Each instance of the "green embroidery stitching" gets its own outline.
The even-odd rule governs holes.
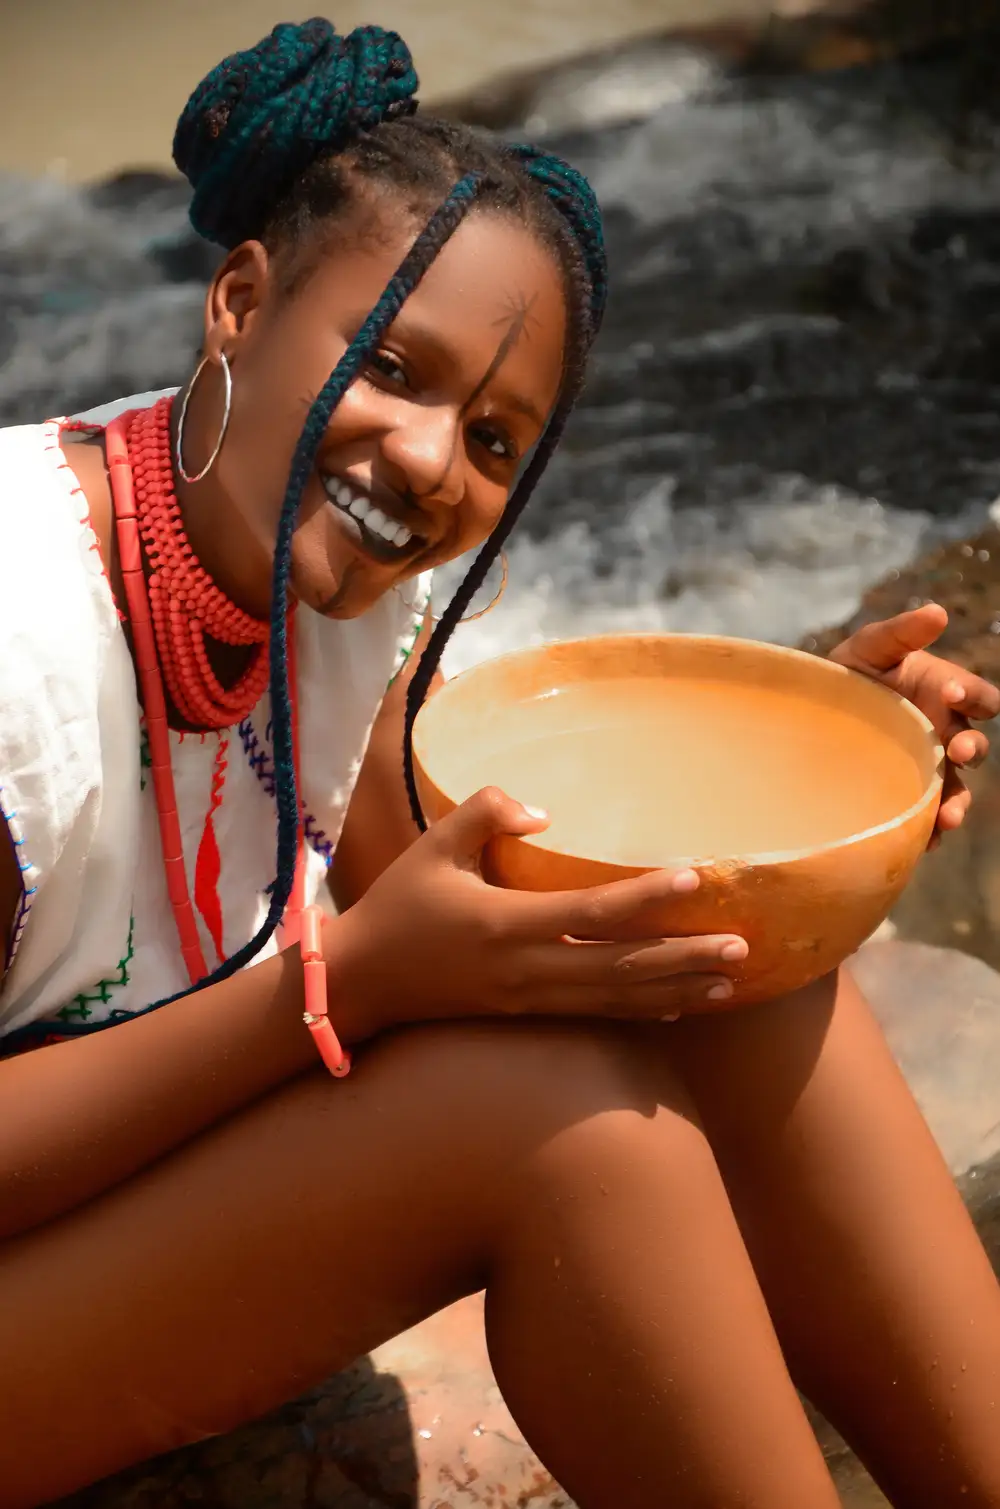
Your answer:
[[[73,1004],[63,1008],[56,1013],[57,1019],[68,1022],[75,1018],[86,1021],[93,1015],[91,1003],[109,1004],[112,991],[129,984],[128,966],[134,955],[133,937],[134,927],[134,917],[130,917],[130,921],[126,954],[119,963],[116,975],[110,979],[101,981],[89,992],[75,996]]]
[[[414,652],[417,642],[424,627],[423,615],[418,618],[412,633],[409,643],[402,646],[398,652],[399,662],[390,678],[387,688],[392,686],[401,673]]]

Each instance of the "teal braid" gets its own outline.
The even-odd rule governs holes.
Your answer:
[[[292,539],[301,503],[322,439],[338,404],[391,323],[475,202],[480,186],[480,175],[473,171],[459,181],[419,235],[360,330],[313,403],[296,446],[279,519],[273,568],[270,631],[270,692],[277,823],[276,877],[269,889],[269,905],[265,921],[254,937],[195,986],[157,1001],[133,1014],[139,1016],[228,978],[253,961],[274,934],[282,918],[293,887],[299,836],[299,801],[294,760],[292,709],[288,674],[287,615]],[[107,1029],[118,1023],[115,1018],[92,1023],[60,1024],[59,1036],[73,1037]]]
[[[474,203],[479,183],[478,174],[468,174],[457,185],[424,228],[311,407],[294,453],[278,527],[273,568],[270,634],[270,687],[277,828],[276,878],[271,888],[267,917],[255,937],[217,968],[198,988],[222,981],[252,961],[269,940],[280,922],[292,890],[299,837],[299,804],[294,764],[292,712],[287,659],[287,611],[292,539],[302,499],[321,443],[336,407],[412,292]]]
[[[584,176],[561,159],[529,144],[518,144],[508,149],[532,181],[539,185],[566,223],[581,252],[590,285],[591,299],[592,336],[596,336],[602,321],[607,298],[608,273],[601,212],[592,187]]]
[[[361,184],[370,183],[410,214],[426,213],[428,222],[310,409],[292,460],[275,543],[270,631],[270,685],[277,816],[276,865],[265,921],[254,937],[194,989],[228,978],[256,958],[278,926],[293,885],[298,838],[299,801],[294,764],[286,621],[293,536],[301,503],[331,416],[373,349],[473,204],[526,225],[562,266],[569,319],[562,384],[552,414],[497,526],[447,606],[414,673],[407,694],[404,767],[414,819],[425,827],[413,779],[412,729],[449,637],[483,581],[545,470],[583,385],[587,356],[605,311],[607,270],[599,207],[587,180],[560,159],[530,146],[507,146],[449,122],[416,116],[417,79],[409,52],[396,33],[363,26],[342,39],[323,18],[299,25],[278,25],[258,46],[224,59],[194,91],[177,125],[173,156],[194,190],[190,213],[196,231],[230,249],[249,239],[309,249],[317,229],[353,214]],[[113,1025],[112,1021],[60,1024],[59,1036],[74,1036]]]
[[[341,38],[326,19],[316,18],[301,25],[280,24],[255,47],[229,56],[213,69],[192,94],[178,122],[173,145],[174,161],[194,187],[189,216],[197,232],[229,249],[259,234],[268,212],[297,176],[323,152],[338,152],[382,122],[414,113],[418,80],[408,48],[396,33],[373,26],[360,27]]]

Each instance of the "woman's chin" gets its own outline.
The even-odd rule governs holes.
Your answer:
[[[331,582],[324,583],[310,600],[316,604],[316,609],[323,617],[336,620],[348,620],[360,617],[372,608],[392,588],[393,584],[361,578],[358,574],[349,574],[338,584]]]

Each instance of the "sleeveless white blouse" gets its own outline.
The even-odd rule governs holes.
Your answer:
[[[0,988],[0,1038],[28,1027],[58,1036],[122,1018],[189,986],[165,882],[153,786],[145,777],[146,752],[133,665],[90,523],[87,504],[62,451],[73,439],[58,422],[0,430],[0,505],[4,544],[0,557],[0,811],[18,855],[23,887]],[[245,722],[221,733],[169,734],[187,874],[206,963],[210,969],[252,937],[264,919],[275,868],[276,825],[268,698],[266,693]],[[307,840],[306,902],[314,901],[323,885],[380,702],[416,642],[430,587],[429,575],[413,593],[416,610],[391,591],[358,620],[332,621],[305,610],[296,615],[302,782]],[[130,408],[151,405],[161,394],[150,392],[78,416],[97,425]],[[211,812],[218,852],[198,862]],[[279,945],[273,937],[259,958],[275,953]]]

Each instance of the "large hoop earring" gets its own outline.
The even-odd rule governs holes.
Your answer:
[[[490,602],[482,609],[476,612],[465,615],[459,620],[459,624],[470,623],[480,619],[490,613],[497,605],[503,596],[508,584],[509,576],[508,558],[505,551],[501,550],[499,555],[502,573],[500,585]],[[406,598],[400,586],[394,588],[407,608],[414,613],[420,611],[419,606]],[[440,622],[442,615],[430,613],[430,617],[434,623]]]
[[[194,475],[189,475],[185,469],[183,459],[183,440],[189,401],[199,378],[209,361],[207,357],[202,359],[184,395],[178,425],[176,444],[176,463],[178,474],[185,483],[192,484],[203,480],[215,463],[221,450],[227,431],[231,413],[232,391],[232,381],[229,363],[223,350],[220,354],[225,386],[225,400],[222,426],[215,446],[206,464],[201,471]]]

